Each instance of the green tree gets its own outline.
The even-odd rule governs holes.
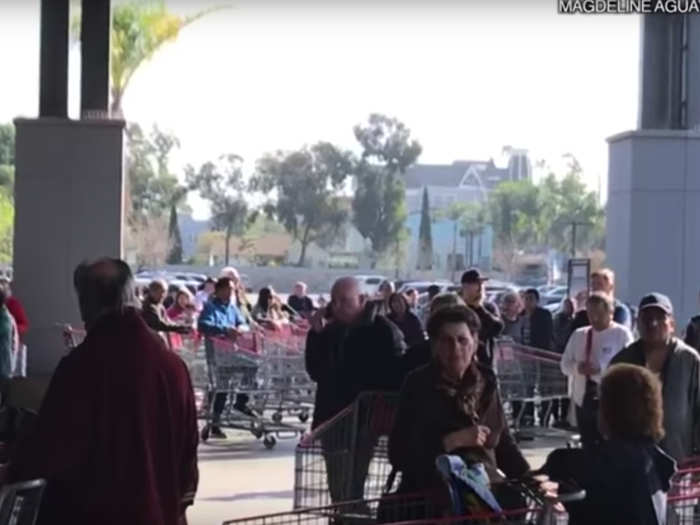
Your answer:
[[[170,210],[173,204],[181,208],[184,203],[188,190],[180,184],[176,175],[170,171],[169,162],[172,152],[181,146],[178,140],[174,135],[161,131],[156,125],[147,136],[138,124],[130,124],[127,128],[126,134],[127,140],[127,156],[128,214],[130,223],[146,220],[155,216],[161,216]]]
[[[472,212],[473,208],[472,203],[460,202],[454,202],[445,210],[441,213],[439,215],[453,223],[452,263],[451,268],[452,274],[451,279],[455,281],[455,273],[457,269],[457,245],[458,235],[460,232],[460,228],[463,224],[468,214]]]
[[[263,205],[267,215],[276,219],[302,245],[298,265],[304,267],[307,249],[310,243],[314,242],[324,246],[332,242],[348,218],[348,207],[340,192],[347,178],[351,175],[354,164],[352,154],[326,142],[320,142],[315,145],[291,152],[278,152],[264,156],[257,162],[257,172],[251,183],[252,190],[275,195]]]
[[[538,187],[529,180],[503,182],[490,193],[487,204],[489,220],[493,228],[494,236],[494,255],[497,263],[507,274],[512,275],[515,269],[516,258],[519,251],[528,246],[532,246],[537,243],[540,234],[541,214],[541,194]]]
[[[371,114],[366,124],[354,126],[354,134],[362,149],[362,156],[355,169],[356,192],[352,203],[353,211],[353,221],[358,230],[365,238],[370,240],[372,248],[372,267],[374,268],[380,255],[392,246],[404,226],[407,213],[405,203],[405,194],[402,176],[407,168],[417,160],[422,150],[420,144],[411,137],[411,131],[399,120],[378,114]]]
[[[10,197],[2,192],[0,192],[0,263],[12,263],[13,245],[14,211],[14,206]]]
[[[202,198],[210,202],[211,216],[211,223],[214,230],[224,232],[225,238],[225,264],[228,265],[230,261],[230,239],[234,234],[239,235],[243,233],[246,227],[252,220],[248,212],[248,206],[244,197],[245,185],[242,169],[242,158],[234,154],[228,154],[220,156],[219,163],[207,162],[197,171],[191,166],[187,166],[185,170],[187,182],[190,188],[198,190]]]
[[[123,116],[122,103],[125,92],[134,74],[143,64],[147,62],[167,43],[175,40],[183,28],[209,13],[225,7],[223,6],[211,7],[189,16],[180,16],[168,11],[163,0],[131,0],[126,2],[115,4],[112,10],[112,24],[110,58],[111,106],[111,114],[115,116]],[[72,21],[71,32],[75,41],[80,39],[81,16],[77,15]]]
[[[604,210],[600,205],[596,193],[588,190],[583,180],[583,171],[577,159],[572,155],[568,154],[569,162],[567,171],[562,178],[550,173],[540,185],[542,196],[542,231],[543,242],[548,246],[563,252],[571,252],[573,248],[571,244],[573,223],[577,223],[577,237],[576,248],[586,253],[593,249],[602,249],[604,241]]]
[[[431,270],[433,263],[432,225],[430,213],[428,189],[425,187],[423,193],[422,200],[421,219],[419,229],[419,242],[417,264],[417,270]]]
[[[8,196],[12,199],[14,188],[14,167],[15,145],[15,129],[11,122],[6,124],[0,124],[0,188],[5,189]]]
[[[473,252],[474,238],[483,234],[487,224],[487,209],[483,203],[479,202],[473,202],[468,204],[461,219],[460,230],[460,235],[464,236],[465,240],[465,261],[468,266],[478,265],[479,261],[474,257]]]

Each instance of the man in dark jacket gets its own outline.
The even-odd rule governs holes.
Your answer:
[[[400,357],[405,347],[399,333],[386,318],[376,313],[375,303],[369,303],[366,309],[361,300],[359,287],[355,278],[341,278],[332,286],[330,306],[313,314],[306,346],[306,367],[310,376],[317,384],[317,388],[312,427],[314,429],[340,412],[354,401],[361,392],[382,390],[396,391],[400,388],[404,375]],[[372,439],[365,440],[356,448],[355,467],[349,495],[346,490],[347,468],[335,449],[344,447],[343,440],[361,437],[352,435],[346,425],[340,424],[338,436],[327,431],[324,438],[329,487],[333,501],[362,499],[364,484],[374,447]],[[363,429],[355,429],[361,434]]]
[[[173,525],[183,521],[186,507],[192,504],[198,480],[197,459],[198,432],[193,388],[185,365],[144,322],[138,312],[131,271],[124,261],[105,259],[90,265],[79,265],[74,277],[81,313],[87,332],[86,340],[59,362],[43,401],[35,430],[30,438],[21,442],[11,464],[10,480],[14,481],[43,478],[48,481],[38,523],[60,525],[123,525]]]
[[[297,314],[306,319],[310,318],[315,309],[313,302],[310,297],[307,296],[307,285],[302,282],[297,282],[295,285],[293,294],[289,296],[287,303],[289,307],[293,309],[295,314]]]
[[[142,316],[147,325],[162,336],[167,343],[166,333],[172,332],[186,334],[191,332],[191,327],[181,325],[171,322],[167,316],[165,306],[163,304],[167,290],[167,285],[164,281],[158,280],[154,280],[149,285],[147,298],[143,301],[142,310]]]
[[[553,335],[553,324],[551,312],[539,306],[540,296],[539,291],[533,287],[525,291],[524,298],[524,310],[521,316],[523,320],[522,327],[522,341],[525,345],[548,351],[552,349]]]
[[[495,340],[501,333],[504,327],[498,308],[495,304],[485,300],[484,282],[489,279],[482,275],[478,269],[470,269],[463,274],[461,279],[462,289],[460,294],[466,305],[472,308],[477,314],[481,323],[481,329],[479,335],[479,346],[477,352],[477,360],[487,366],[492,368],[495,348]]]

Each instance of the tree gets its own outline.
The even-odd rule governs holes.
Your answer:
[[[127,174],[129,203],[128,216],[130,224],[165,214],[171,207],[172,202],[175,196],[182,198],[182,189],[179,185],[177,176],[169,171],[169,159],[172,152],[179,147],[179,141],[174,135],[163,132],[155,125],[150,134],[146,135],[138,124],[130,124],[127,128]]]
[[[420,144],[412,138],[410,130],[399,120],[376,114],[371,114],[367,124],[354,126],[354,134],[363,150],[362,156],[355,169],[356,190],[352,205],[353,209],[353,221],[358,230],[372,245],[372,267],[374,268],[380,255],[390,248],[402,229],[407,215],[405,204],[404,184],[401,177],[407,168],[416,161],[422,150]]]
[[[218,163],[208,162],[202,165],[197,172],[192,166],[185,167],[186,179],[190,188],[199,190],[200,196],[204,199],[210,201],[211,211],[211,224],[215,230],[224,232],[225,238],[225,264],[229,265],[230,255],[230,240],[233,235],[242,233],[251,219],[248,214],[248,206],[243,196],[245,188],[242,170],[242,158],[234,154],[227,154],[220,157]]]
[[[169,264],[181,264],[183,259],[183,251],[182,240],[178,220],[177,207],[174,202],[171,206],[168,230],[168,255],[165,261]]]
[[[461,219],[461,224],[460,235],[464,236],[465,240],[465,258],[467,258],[466,264],[469,266],[479,265],[479,261],[474,259],[473,252],[474,238],[483,233],[487,223],[487,210],[483,203],[471,202],[467,206]]]
[[[13,238],[14,216],[14,206],[10,197],[0,191],[0,263],[11,263],[13,255]]]
[[[417,270],[432,270],[433,260],[432,227],[432,223],[430,215],[429,199],[427,186],[423,190],[422,202],[421,219],[419,229],[419,241],[417,263]]]
[[[348,218],[349,212],[346,200],[341,197],[340,191],[353,169],[353,159],[352,154],[326,142],[320,142],[315,145],[291,152],[278,152],[266,155],[258,161],[256,175],[251,182],[251,189],[268,194],[274,191],[276,195],[265,203],[264,207],[269,217],[275,217],[301,245],[301,249],[298,266],[304,266],[308,245],[313,242],[325,247],[332,242]]]
[[[110,56],[111,104],[110,111],[113,116],[123,117],[122,101],[126,90],[135,72],[148,61],[167,43],[175,40],[183,28],[209,13],[223,8],[224,6],[212,7],[198,12],[190,16],[180,16],[168,11],[163,0],[132,0],[114,5],[112,12],[111,45]],[[74,40],[80,40],[81,16],[77,15],[71,22],[71,32]]]
[[[455,273],[457,269],[457,241],[460,225],[462,225],[467,215],[472,209],[470,203],[462,202],[454,202],[441,214],[442,216],[453,223],[453,234],[452,257],[452,263],[451,267],[452,275],[451,279],[455,281]]]
[[[566,154],[569,159],[568,172],[562,177],[558,177],[551,173],[544,179],[541,185],[543,208],[542,212],[546,225],[545,234],[545,242],[549,246],[563,252],[571,252],[575,248],[579,248],[585,253],[591,250],[603,248],[604,236],[604,211],[600,205],[596,193],[587,189],[583,179],[583,171],[578,161],[573,155]],[[578,225],[576,247],[572,246],[572,230],[574,222]]]
[[[3,188],[8,196],[12,199],[14,190],[14,167],[15,145],[15,129],[12,123],[0,124],[0,188]]]
[[[518,251],[537,242],[540,230],[538,226],[541,222],[541,195],[539,189],[529,180],[503,182],[490,193],[487,204],[490,222],[493,228],[495,240],[494,254],[498,263],[508,275],[512,275],[515,269],[515,264]]]

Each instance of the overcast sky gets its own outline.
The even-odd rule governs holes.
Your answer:
[[[176,42],[167,46],[135,75],[123,101],[126,118],[147,125],[154,122],[179,136],[183,146],[174,164],[199,163],[231,151],[242,155],[250,165],[265,151],[294,148],[322,139],[347,147],[355,147],[351,127],[375,111],[398,117],[411,128],[424,147],[421,162],[448,163],[456,159],[499,159],[504,144],[529,149],[533,159],[545,159],[558,168],[563,153],[572,152],[580,159],[592,190],[607,177],[607,136],[637,126],[640,21],[638,16],[560,16],[553,1],[493,1],[335,2],[243,0],[232,9],[213,14],[185,29]],[[38,115],[39,0],[0,0],[0,122],[20,116]],[[71,53],[71,115],[77,115],[79,92],[79,52],[76,46]],[[175,12],[190,13],[217,2],[179,0],[167,2]]]

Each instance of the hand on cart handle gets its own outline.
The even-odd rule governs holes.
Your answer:
[[[479,425],[473,425],[471,427],[450,433],[443,438],[443,445],[446,451],[450,452],[460,448],[480,446],[483,446],[487,439],[490,433],[490,429],[487,427]]]
[[[228,330],[227,334],[226,334],[228,338],[234,341],[243,334],[242,333],[242,332],[237,329],[238,328],[233,327]]]
[[[590,362],[580,362],[578,365],[578,370],[579,374],[586,376],[591,376],[599,374],[601,371],[600,367]]]
[[[310,320],[310,324],[311,330],[317,333],[321,332],[327,323],[326,314],[326,307],[318,309],[313,315]]]

